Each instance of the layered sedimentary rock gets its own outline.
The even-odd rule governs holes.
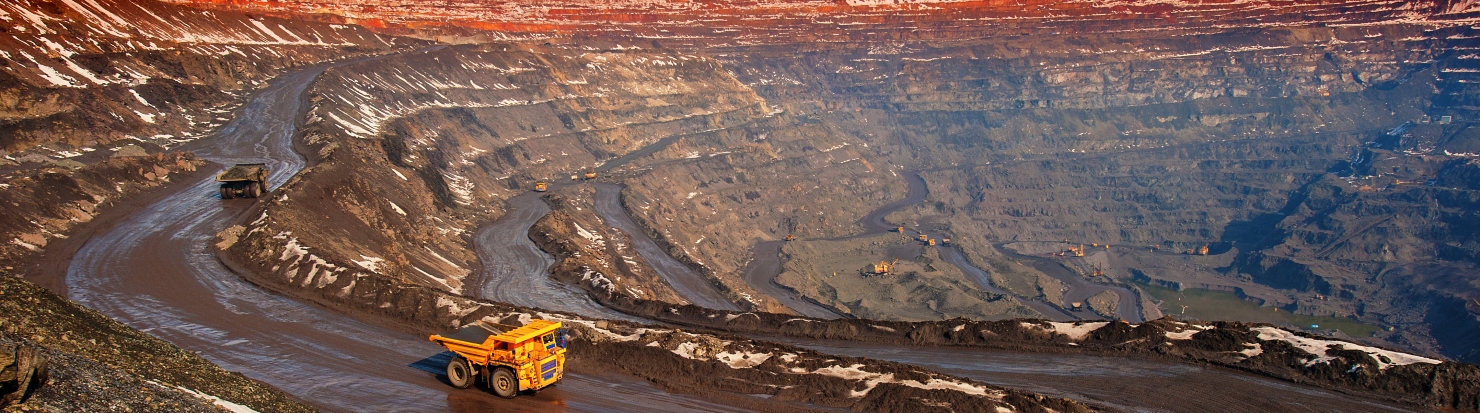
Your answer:
[[[1473,112],[1469,82],[1474,78],[1472,4],[1461,2],[1315,2],[1155,4],[1108,2],[1001,5],[988,2],[948,2],[908,5],[769,3],[714,9],[662,3],[526,8],[515,4],[451,7],[441,12],[326,2],[232,6],[288,14],[313,5],[335,18],[404,33],[462,36],[538,36],[549,41],[458,47],[429,52],[418,71],[330,76],[311,122],[325,122],[310,143],[363,152],[392,166],[346,177],[344,197],[363,198],[375,182],[403,182],[408,194],[363,221],[391,246],[398,208],[415,205],[405,216],[441,220],[413,227],[455,233],[498,214],[478,207],[527,189],[533,180],[558,178],[599,163],[628,187],[623,197],[633,216],[676,256],[705,270],[743,301],[750,292],[737,276],[752,259],[749,245],[786,237],[827,238],[856,233],[859,217],[905,194],[900,170],[920,170],[932,193],[926,201],[886,220],[950,233],[969,259],[1017,295],[1056,300],[1057,282],[1032,270],[1015,271],[994,244],[1013,241],[1081,241],[1123,248],[1096,260],[1114,283],[1141,277],[1145,282],[1237,291],[1254,301],[1312,315],[1349,317],[1374,325],[1444,325],[1402,329],[1381,339],[1466,358],[1474,288],[1448,280],[1475,266],[1467,222],[1473,215],[1465,167],[1477,145],[1466,125]],[[422,251],[361,253],[325,240],[315,242],[341,269],[364,257],[383,259],[414,283],[461,277]],[[440,234],[413,239],[464,270],[472,265],[465,243]],[[641,60],[678,62],[661,76],[636,75]],[[1173,262],[1161,254],[1206,246],[1212,257]],[[1454,276],[1378,278],[1376,274],[1418,273],[1420,268]],[[427,23],[426,15],[466,17],[449,25]],[[1069,259],[1066,265],[1088,273],[1090,261]],[[293,237],[284,236],[267,249],[279,252]],[[395,83],[421,86],[385,95]],[[258,234],[281,234],[304,221]]]
[[[0,197],[11,200],[0,226],[0,259],[8,269],[38,254],[77,223],[90,221],[102,208],[134,195],[141,188],[156,187],[169,181],[172,174],[195,171],[202,163],[173,154],[159,154],[208,135],[221,127],[248,94],[288,68],[352,55],[389,50],[395,41],[357,26],[297,22],[233,12],[207,11],[163,3],[101,0],[97,1],[23,1],[0,4],[0,18],[6,29],[0,33]]]

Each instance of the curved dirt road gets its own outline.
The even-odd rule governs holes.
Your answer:
[[[475,286],[479,298],[534,308],[571,312],[588,317],[636,321],[640,320],[600,305],[578,288],[556,281],[549,276],[549,269],[554,263],[554,258],[534,244],[528,235],[530,228],[552,210],[535,192],[529,192],[510,198],[506,203],[509,211],[495,222],[477,230],[473,244],[482,265],[477,278],[469,284]]]
[[[209,176],[123,219],[82,246],[66,271],[70,298],[111,317],[204,356],[226,368],[273,385],[323,409],[337,412],[544,410],[554,405],[580,411],[738,411],[681,395],[668,394],[632,377],[568,375],[562,386],[507,401],[485,391],[453,389],[439,380],[443,349],[420,336],[398,332],[273,294],[245,282],[218,262],[206,245],[254,201],[217,199],[214,181]],[[272,172],[271,182],[275,188],[304,166],[304,159],[291,149],[291,139],[301,107],[303,91],[324,68],[319,66],[282,75],[241,109],[234,121],[196,149],[202,158],[218,163],[267,162]]]
[[[653,239],[640,229],[622,205],[620,199],[621,185],[607,183],[596,183],[595,208],[597,213],[607,224],[627,234],[632,241],[632,246],[651,266],[679,295],[693,304],[708,308],[729,311],[737,311],[741,309],[726,298],[698,272],[669,255]]]

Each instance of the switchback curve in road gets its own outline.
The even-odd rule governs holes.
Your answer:
[[[425,361],[445,352],[423,337],[371,324],[262,290],[242,280],[220,263],[207,246],[221,230],[252,205],[253,200],[220,201],[212,175],[208,176],[126,217],[82,245],[67,268],[66,285],[72,299],[138,329],[202,355],[223,367],[271,384],[304,401],[329,411],[452,411],[460,406],[494,406],[514,410],[544,409],[553,404],[580,411],[733,411],[738,410],[682,395],[666,393],[641,380],[626,376],[589,376],[571,373],[560,387],[506,401],[484,391],[454,389],[443,383]],[[266,162],[271,170],[270,182],[275,189],[304,166],[304,158],[293,151],[291,141],[302,110],[302,93],[326,67],[320,66],[286,73],[251,98],[231,123],[197,148],[199,157],[220,164]]]

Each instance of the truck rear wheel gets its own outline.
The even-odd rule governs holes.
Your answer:
[[[466,359],[460,356],[456,356],[450,361],[447,368],[447,374],[450,384],[456,388],[463,389],[471,387],[474,382],[473,378],[474,372]]]
[[[232,191],[230,187],[226,185],[222,185],[219,190],[221,199],[228,200],[233,198]]]
[[[255,183],[248,183],[243,191],[245,198],[258,198],[260,195],[259,185]]]
[[[518,381],[512,372],[506,368],[498,368],[493,373],[489,383],[490,387],[496,395],[505,398],[512,398],[516,396],[518,391]]]

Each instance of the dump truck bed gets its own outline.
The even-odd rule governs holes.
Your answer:
[[[262,171],[266,169],[266,165],[259,163],[257,164],[237,164],[217,175],[216,180],[222,182],[245,181],[250,181],[260,179]]]

